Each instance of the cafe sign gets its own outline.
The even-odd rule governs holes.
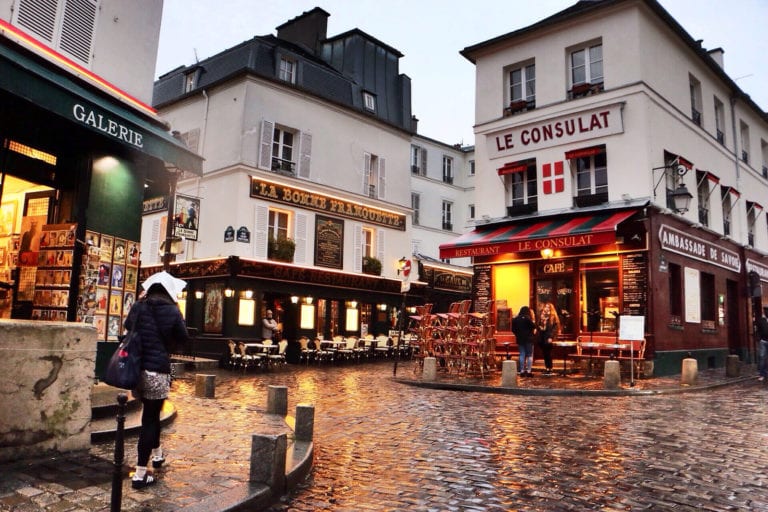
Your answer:
[[[623,132],[622,103],[617,103],[612,105],[586,110],[573,114],[547,119],[543,121],[507,128],[499,132],[490,134],[486,137],[488,154],[492,158],[503,157],[521,153],[539,150],[550,147],[579,142]]]
[[[406,215],[371,207],[366,205],[292,187],[258,178],[253,176],[251,180],[250,197],[293,206],[386,227],[402,231],[406,230]]]
[[[741,272],[741,260],[739,256],[736,252],[720,247],[714,244],[671,227],[662,224],[659,230],[659,239],[662,250],[667,250],[694,259],[707,263],[719,266],[735,272]]]

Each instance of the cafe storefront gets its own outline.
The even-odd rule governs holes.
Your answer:
[[[200,174],[203,161],[174,138],[152,109],[0,20],[0,245],[0,317],[46,321],[78,321],[96,326],[99,341],[116,341],[122,322],[136,297],[140,259],[140,233],[144,188],[147,181],[169,184],[170,168]],[[99,343],[99,361],[111,350]]]
[[[483,225],[440,248],[441,258],[471,256],[475,259],[472,295],[474,311],[490,313],[496,326],[496,342],[514,341],[510,322],[521,306],[528,305],[537,312],[547,303],[553,305],[561,323],[560,339],[607,342],[618,339],[620,316],[627,315],[644,317],[646,345],[645,358],[655,375],[679,373],[681,360],[689,354],[700,360],[700,367],[723,367],[727,354],[738,354],[747,362],[755,356],[750,317],[754,308],[746,296],[745,250],[736,244],[663,213],[648,203],[636,201],[621,208],[581,208],[577,215],[534,215],[512,219],[503,219]]]

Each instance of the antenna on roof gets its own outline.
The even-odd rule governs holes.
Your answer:
[[[195,63],[198,64],[199,64],[199,59],[198,57],[196,48],[193,48],[193,50],[195,58]]]

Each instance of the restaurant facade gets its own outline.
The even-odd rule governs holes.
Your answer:
[[[461,53],[477,66],[477,82],[484,92],[476,97],[476,196],[485,197],[474,230],[440,247],[441,258],[472,256],[474,271],[473,296],[475,307],[488,311],[494,319],[498,340],[514,341],[509,322],[524,304],[539,311],[546,302],[553,305],[561,320],[561,340],[608,341],[621,338],[621,317],[641,318],[644,329],[646,372],[661,375],[679,372],[684,357],[696,357],[700,368],[723,366],[729,353],[754,363],[757,345],[753,329],[755,316],[762,309],[768,263],[768,224],[763,206],[768,193],[768,125],[765,114],[722,70],[722,49],[705,50],[655,1],[581,2],[532,26],[465,48]]]
[[[98,332],[100,362],[114,349],[124,318],[137,295],[140,260],[140,232],[145,183],[149,181],[169,183],[169,169],[200,173],[202,160],[172,136],[168,128],[151,107],[90,70],[87,62],[78,62],[20,24],[16,17],[0,20],[0,219],[0,316],[7,318],[47,321],[76,321],[93,325]],[[105,12],[120,7],[105,1]]]

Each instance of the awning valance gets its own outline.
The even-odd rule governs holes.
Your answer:
[[[626,210],[618,212],[614,211],[567,217],[526,219],[509,224],[479,227],[474,230],[459,237],[453,241],[440,245],[440,258],[450,258],[499,255],[505,253],[536,251],[543,249],[561,249],[604,244],[614,242],[617,225],[636,213],[636,210]]]
[[[81,82],[76,78],[17,47],[7,39],[0,37],[0,89],[32,103],[43,109],[134,150],[159,159],[182,170],[202,174],[202,158],[185,147],[183,143],[175,138],[160,121],[153,119]]]
[[[502,167],[498,168],[497,171],[499,176],[517,173],[526,171],[531,165],[536,164],[534,159],[525,160],[505,163]]]

